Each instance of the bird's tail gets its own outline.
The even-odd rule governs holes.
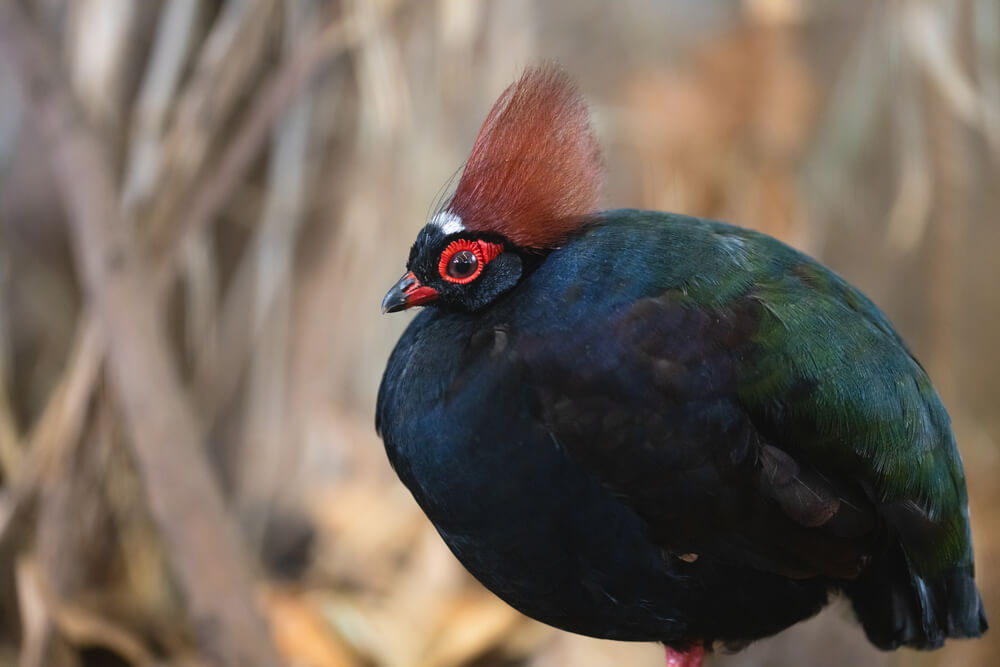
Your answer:
[[[981,598],[975,585],[971,565],[958,567],[933,577],[925,578],[915,573],[898,544],[891,551],[872,563],[858,579],[845,589],[870,641],[882,650],[891,650],[903,646],[926,650],[939,648],[946,638],[970,638],[982,636],[988,626]]]

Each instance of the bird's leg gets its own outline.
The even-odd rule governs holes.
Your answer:
[[[685,652],[678,651],[668,646],[666,648],[667,667],[701,667],[704,656],[704,648],[700,643]]]

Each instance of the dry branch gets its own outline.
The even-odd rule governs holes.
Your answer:
[[[128,659],[130,664],[139,667],[154,665],[154,658],[139,639],[128,630],[116,622],[84,608],[61,602],[44,575],[38,563],[27,557],[21,557],[16,564],[16,577],[22,613],[25,618],[25,650],[22,659],[22,667],[44,664],[45,645],[53,628],[59,628],[64,636],[76,644],[81,645],[105,647]]]
[[[48,150],[57,184],[69,214],[74,250],[87,294],[98,316],[109,354],[109,368],[154,518],[163,536],[171,566],[188,603],[203,648],[218,664],[255,666],[279,664],[264,623],[252,597],[252,580],[240,542],[203,455],[200,427],[184,394],[170,356],[152,283],[133,229],[119,212],[119,200],[108,155],[86,123],[52,54],[58,51],[47,43],[15,4],[6,0],[0,3],[0,49],[16,66],[34,110],[33,119]]]
[[[133,210],[136,204],[146,199],[154,187],[161,160],[162,136],[170,108],[192,45],[199,5],[198,0],[170,0],[164,6],[150,57],[134,109],[122,193],[122,205],[127,210]]]

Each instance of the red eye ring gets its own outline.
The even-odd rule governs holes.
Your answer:
[[[439,273],[446,281],[458,284],[467,284],[478,278],[487,263],[493,260],[502,252],[503,248],[501,244],[487,242],[480,240],[457,239],[448,245],[442,253],[439,265]],[[464,251],[472,253],[475,257],[477,264],[473,273],[463,277],[456,277],[448,274],[448,264],[457,253]]]

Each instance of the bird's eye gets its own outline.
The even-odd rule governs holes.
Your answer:
[[[449,261],[446,269],[448,276],[457,279],[464,279],[473,275],[476,271],[479,265],[479,261],[474,253],[468,250],[463,250],[454,254]]]
[[[444,279],[450,282],[460,284],[467,284],[479,277],[487,263],[496,258],[503,250],[502,244],[492,243],[481,240],[458,239],[450,243],[442,253],[439,266],[439,272]]]

